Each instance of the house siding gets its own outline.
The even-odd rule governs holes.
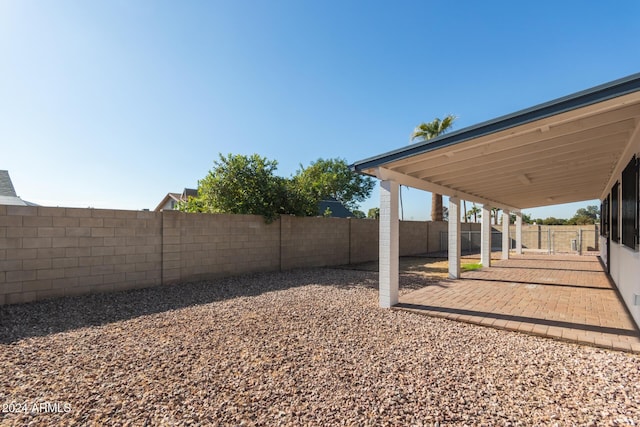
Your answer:
[[[608,267],[610,275],[617,287],[624,302],[637,325],[640,325],[640,304],[636,304],[636,299],[640,299],[640,287],[640,253],[637,246],[635,250],[623,245],[622,238],[617,242],[610,240],[609,247],[607,248],[607,239],[604,235],[600,237],[601,258],[603,263],[607,264],[607,260],[611,260]],[[635,132],[634,138],[631,142],[627,155],[622,157],[614,173],[612,183],[618,182],[622,182],[622,171],[634,155],[640,156],[640,132]],[[604,201],[610,192],[613,185],[609,185],[602,197],[600,201]],[[618,220],[621,224],[621,216],[619,213]],[[611,253],[607,257],[607,249]],[[621,204],[620,202],[618,208],[621,209]]]

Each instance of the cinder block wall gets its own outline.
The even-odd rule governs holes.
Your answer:
[[[284,216],[268,225],[261,216],[190,214],[173,211],[155,212],[90,209],[0,206],[0,305],[26,302],[60,296],[120,290],[247,273],[309,267],[340,265],[378,260],[379,221],[366,219],[306,218]],[[447,231],[447,222],[429,222],[406,221],[400,223],[400,255],[413,255],[440,250],[440,231]]]
[[[301,217],[281,216],[280,221],[281,269],[285,270],[303,267],[313,267],[349,264],[350,251],[349,247],[350,233],[350,219],[311,217]]]
[[[406,256],[422,254],[429,252],[429,222],[421,221],[400,221],[399,228],[399,250],[400,256]]]
[[[440,231],[447,231],[447,222],[404,221],[400,221],[399,228],[399,252],[401,256],[408,256],[440,251]],[[363,220],[351,219],[350,263],[357,263],[377,260],[379,256],[379,221],[369,219]]]
[[[379,221],[371,219],[362,220],[350,219],[350,262],[352,264],[377,260],[379,257]]]
[[[581,249],[583,252],[599,250],[599,229],[598,225],[569,225],[565,226],[557,225],[552,226],[538,225],[523,225],[522,230],[522,234],[523,248],[544,250],[549,248],[549,242],[550,236],[553,252],[573,252],[571,245],[571,240],[575,240],[580,241],[579,234],[582,229],[582,234]],[[510,228],[510,236],[515,239],[515,227],[513,224]],[[501,231],[501,226],[498,226],[498,230]]]
[[[448,230],[448,222],[444,221],[436,221],[432,222],[429,222],[428,250],[427,252],[436,252],[447,249],[446,245],[441,250],[441,233],[444,232],[446,233]]]
[[[173,283],[181,281],[202,279],[254,272],[279,270],[280,266],[280,225],[278,221],[267,225],[262,217],[250,215],[190,214],[173,211],[163,211],[163,283]]]
[[[160,282],[162,256],[161,249],[161,221],[160,214],[149,212],[38,207],[0,206],[0,304],[20,303],[59,296],[118,290],[149,286]]]

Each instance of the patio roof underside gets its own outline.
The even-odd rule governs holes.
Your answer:
[[[355,171],[408,186],[514,211],[527,208],[596,199],[601,197],[610,186],[613,174],[634,138],[638,138],[640,126],[640,78],[637,74],[632,81],[635,88],[620,96],[603,97],[580,102],[580,96],[571,96],[456,132],[356,163],[352,167]]]

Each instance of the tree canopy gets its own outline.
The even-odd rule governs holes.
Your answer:
[[[585,208],[581,208],[577,210],[575,215],[570,219],[566,222],[569,224],[583,225],[584,224],[594,224],[598,222],[600,213],[598,207],[594,205],[590,205]]]
[[[594,224],[599,222],[599,210],[597,206],[591,205],[584,208],[578,209],[573,217],[569,219],[565,219],[552,217],[533,219],[530,214],[522,213],[522,222],[525,224],[531,224],[535,223],[539,225],[581,225]],[[474,205],[472,208],[467,211],[466,216],[476,222],[481,218],[481,210]],[[493,207],[492,217],[496,218],[495,225],[497,222],[499,209]],[[511,223],[515,223],[516,218],[516,214],[510,214],[510,219]]]
[[[214,167],[198,184],[198,197],[190,199],[187,203],[180,206],[180,210],[216,213],[253,214],[264,216],[267,221],[273,221],[283,210],[286,194],[286,185],[282,179],[274,175],[277,165],[277,161],[269,160],[256,154],[248,156],[228,154],[226,157],[220,154],[219,159],[214,161]]]
[[[372,219],[379,219],[380,214],[380,210],[378,207],[374,207],[369,209],[367,214],[367,218]]]
[[[412,133],[410,138],[412,142],[418,139],[424,141],[434,138],[444,133],[450,129],[456,119],[456,116],[449,114],[442,119],[436,118],[430,122],[427,123],[423,122],[416,127]]]
[[[353,173],[344,159],[337,158],[331,159],[324,159],[320,158],[305,168],[301,165],[293,179],[294,183],[301,191],[308,192],[310,198],[318,201],[332,198],[340,202],[351,211],[356,210],[360,203],[368,198],[375,184],[372,178]]]
[[[292,178],[276,177],[277,162],[254,154],[250,156],[229,154],[225,156],[219,153],[219,159],[214,161],[214,167],[198,184],[198,197],[179,204],[178,208],[183,211],[196,212],[245,214],[262,215],[268,223],[282,214],[302,216],[318,216],[318,203],[331,196],[353,211],[369,196],[375,183],[371,178],[353,174],[344,159],[319,159],[306,168],[302,167]],[[357,211],[356,216],[364,216],[363,212]]]
[[[597,206],[593,205],[589,205],[584,208],[579,208],[571,219],[567,219],[549,217],[544,219],[540,218],[536,219],[535,222],[540,225],[587,225],[599,223],[599,210]]]

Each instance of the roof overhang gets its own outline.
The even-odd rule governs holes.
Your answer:
[[[514,211],[520,209],[597,199],[605,192],[619,163],[627,157],[635,140],[640,137],[640,73],[621,79],[429,140],[408,146],[354,163],[351,167],[353,171],[408,186]]]
[[[18,197],[0,195],[0,205],[24,206],[28,206],[28,204],[24,201]]]

